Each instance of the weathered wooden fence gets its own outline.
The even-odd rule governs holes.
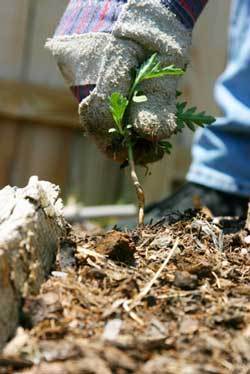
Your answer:
[[[51,35],[69,0],[8,0],[1,6],[0,19],[0,43],[1,47],[0,64],[0,188],[7,184],[22,186],[26,183],[30,175],[34,174],[58,184],[62,187],[65,200],[71,196],[87,205],[133,200],[133,192],[123,171],[119,171],[119,166],[103,158],[90,141],[82,136],[77,116],[77,105],[68,90],[64,88],[64,84],[53,59],[43,47],[46,38]],[[213,82],[223,69],[225,61],[229,0],[211,0],[195,29],[191,65],[182,83],[184,93],[189,102],[214,114],[218,113],[212,94]],[[175,147],[172,155],[152,167],[152,175],[143,178],[149,202],[155,200],[170,192],[183,178],[189,165],[190,157],[189,152],[191,140],[190,133],[174,139]]]

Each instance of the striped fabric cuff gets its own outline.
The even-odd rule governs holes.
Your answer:
[[[112,32],[113,26],[119,15],[121,11],[122,7],[128,0],[70,0],[70,1],[60,22],[55,32],[55,36],[65,35],[80,34],[92,32]]]
[[[208,0],[161,0],[162,4],[163,4],[169,8],[173,13],[175,13],[178,18],[184,25],[187,29],[193,29],[195,23],[206,4],[207,4]]]
[[[81,34],[91,32],[112,32],[113,26],[119,15],[122,9],[122,7],[128,0],[70,0],[65,12],[55,33],[55,36],[64,35]],[[161,0],[162,4],[168,7],[172,12],[176,14],[179,19],[188,29],[192,29],[198,17],[208,1],[209,0]]]

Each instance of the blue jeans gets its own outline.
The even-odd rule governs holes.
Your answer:
[[[193,160],[189,172],[187,176],[187,180],[194,182],[223,191],[241,196],[250,197],[250,0],[234,0],[232,10],[230,27],[229,50],[228,63],[225,71],[218,79],[215,86],[215,98],[225,116],[216,119],[215,123],[207,128],[198,130],[196,134],[192,150]]]

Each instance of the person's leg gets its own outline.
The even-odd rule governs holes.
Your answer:
[[[225,71],[218,80],[215,86],[215,96],[217,102],[225,116],[217,119],[216,123],[204,129],[197,131],[192,149],[193,159],[189,172],[187,176],[187,180],[193,182],[218,190],[244,197],[250,197],[250,0],[234,0],[232,8],[230,31],[228,64]]]

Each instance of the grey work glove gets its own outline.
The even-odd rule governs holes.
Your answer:
[[[159,0],[129,0],[124,7],[111,35],[104,51],[104,57],[99,72],[96,87],[88,97],[80,103],[80,115],[81,121],[86,131],[96,142],[101,149],[111,157],[120,161],[127,158],[126,152],[121,145],[114,144],[112,135],[108,133],[109,128],[114,127],[112,116],[109,109],[108,98],[114,92],[119,92],[127,97],[131,83],[131,70],[139,65],[156,51],[163,66],[174,65],[178,67],[184,67],[187,62],[188,49],[191,42],[191,33],[180,22],[173,13],[168,10]],[[169,138],[176,128],[176,90],[178,77],[164,77],[143,82],[141,88],[148,99],[145,103],[132,103],[129,115],[129,122],[133,127],[136,133],[146,141],[140,141],[140,146],[135,149],[137,163],[144,163],[156,161],[163,156],[161,151],[157,151],[153,144],[160,140]]]

